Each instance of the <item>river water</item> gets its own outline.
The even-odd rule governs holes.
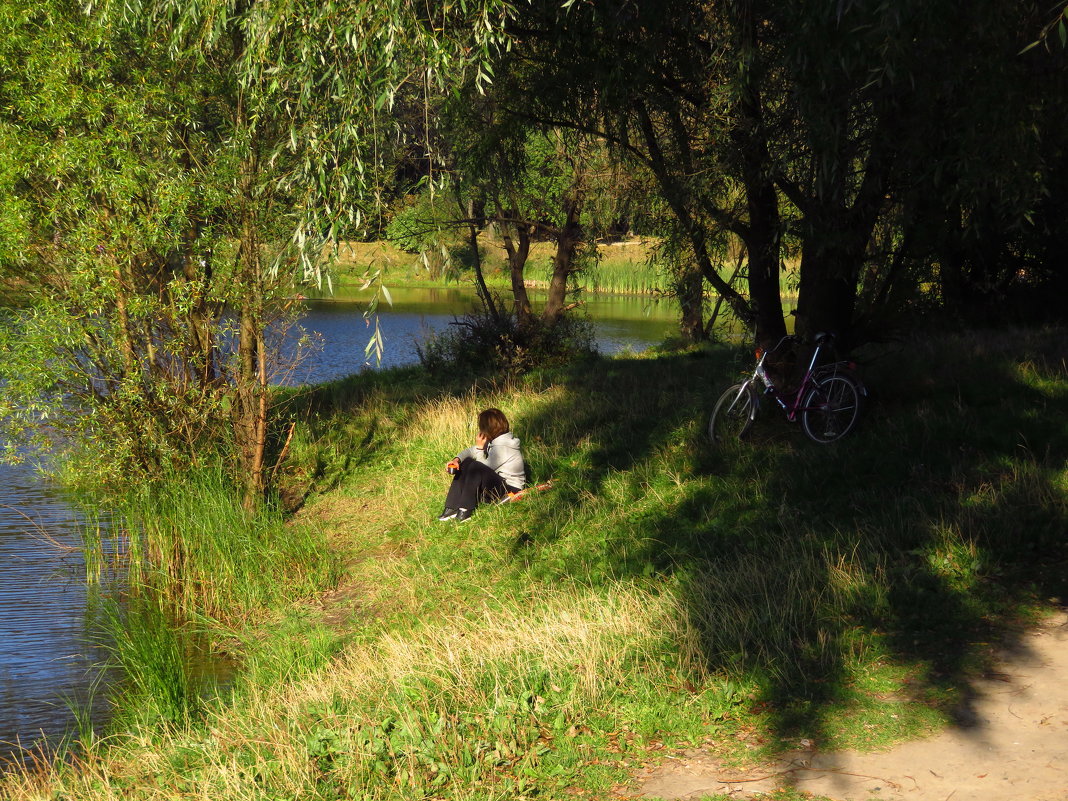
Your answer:
[[[104,656],[92,642],[88,626],[86,576],[79,546],[83,521],[62,494],[41,479],[36,469],[28,464],[0,465],[0,756],[11,750],[14,743],[31,744],[44,732],[52,735],[63,732],[73,719],[69,701],[80,706],[90,700],[90,687]],[[98,708],[103,698],[95,698]]]
[[[80,705],[92,697],[97,714],[102,714],[106,699],[90,690],[105,655],[93,643],[89,593],[79,546],[83,520],[61,492],[44,481],[31,465],[0,465],[0,758],[14,752],[13,743],[29,746],[43,736],[53,738],[66,732],[74,720],[69,701]],[[331,380],[376,367],[365,358],[364,349],[372,330],[363,319],[363,302],[308,301],[300,325],[319,341],[319,347],[292,372],[278,379],[286,383],[312,383]],[[393,306],[381,303],[379,322],[384,341],[383,368],[417,363],[417,348],[430,332],[443,330],[471,309],[475,298],[469,290],[392,290]],[[676,329],[676,313],[666,304],[656,306],[641,298],[590,296],[586,303],[599,351],[613,353],[628,347],[638,351],[659,342]]]
[[[286,383],[313,383],[342,377],[377,366],[377,360],[365,357],[365,348],[373,331],[373,323],[362,319],[366,303],[349,300],[307,300],[301,325],[308,333],[321,340],[321,347],[308,354],[293,372],[279,378]],[[381,367],[392,367],[412,364],[418,361],[417,348],[433,333],[444,331],[470,311],[477,301],[472,290],[457,288],[395,288],[390,291],[392,305],[380,300],[378,322],[384,343]],[[589,318],[598,350],[608,355],[629,348],[639,351],[661,342],[677,328],[677,312],[672,302],[656,303],[644,297],[609,295],[586,295],[581,312]],[[536,305],[539,301],[539,293],[534,291],[531,299]]]

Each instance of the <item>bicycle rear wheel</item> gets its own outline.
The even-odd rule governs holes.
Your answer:
[[[807,436],[815,442],[823,444],[833,442],[849,434],[855,427],[860,415],[862,393],[856,381],[846,374],[835,374],[818,379],[815,385],[804,397],[801,418],[803,428]]]
[[[708,434],[713,443],[719,444],[743,438],[748,432],[756,416],[758,401],[756,394],[750,386],[739,383],[732,386],[723,392],[715,404],[708,426]]]

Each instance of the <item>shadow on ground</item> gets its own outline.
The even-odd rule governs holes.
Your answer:
[[[859,666],[887,660],[906,671],[909,696],[973,723],[971,680],[982,671],[992,642],[1010,650],[1017,645],[1012,632],[1038,605],[1066,596],[1066,486],[1068,379],[1060,334],[1039,332],[1004,341],[996,335],[900,348],[892,353],[870,354],[865,376],[873,395],[860,429],[848,439],[828,446],[809,442],[797,428],[766,414],[747,441],[713,450],[705,435],[711,403],[748,363],[747,355],[725,348],[647,358],[590,361],[565,371],[528,378],[524,389],[543,398],[513,423],[525,446],[534,480],[554,479],[555,488],[510,514],[510,558],[516,570],[538,581],[590,585],[621,580],[671,581],[684,595],[689,626],[699,633],[700,661],[713,674],[746,676],[761,688],[754,704],[767,711],[782,748],[803,737],[819,745],[830,737],[826,720],[857,687]],[[413,399],[469,393],[470,389],[425,386],[415,371],[385,380],[363,377],[357,394],[350,386],[331,389],[348,404],[380,392],[379,414],[400,414]],[[305,401],[326,410],[319,426],[329,426],[338,402],[320,395]],[[376,438],[372,419],[358,458],[375,458]],[[314,479],[330,487],[325,471]]]
[[[994,641],[1011,651],[1018,626],[1038,605],[1065,597],[1068,428],[1064,422],[1068,377],[1058,334],[1026,336],[1020,353],[964,342],[938,349],[918,346],[873,361],[866,376],[874,394],[862,427],[851,438],[829,446],[812,443],[788,423],[762,420],[747,442],[714,452],[703,434],[710,405],[741,362],[728,350],[582,366],[565,377],[566,394],[520,423],[524,433],[540,443],[541,479],[551,473],[558,483],[551,499],[534,506],[515,533],[512,554],[520,568],[553,581],[596,582],[672,575],[685,586],[690,624],[701,633],[701,658],[709,672],[753,677],[782,746],[801,737],[823,743],[829,710],[856,686],[858,665],[878,654],[908,669],[911,698],[942,707],[963,724],[973,723],[971,679],[980,673]]]

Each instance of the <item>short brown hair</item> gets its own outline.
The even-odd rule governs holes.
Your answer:
[[[489,408],[480,413],[478,419],[478,427],[480,432],[490,441],[510,430],[509,424],[507,418],[501,410],[494,408]]]

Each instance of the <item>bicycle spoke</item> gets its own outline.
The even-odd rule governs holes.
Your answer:
[[[859,414],[860,400],[860,393],[855,383],[848,376],[836,375],[822,379],[806,396],[802,418],[805,433],[816,442],[825,443],[833,442],[849,433],[855,425]]]
[[[717,444],[721,444],[744,437],[748,431],[756,414],[756,399],[751,389],[740,384],[736,384],[722,393],[715,406],[709,422],[708,433],[711,440]]]

